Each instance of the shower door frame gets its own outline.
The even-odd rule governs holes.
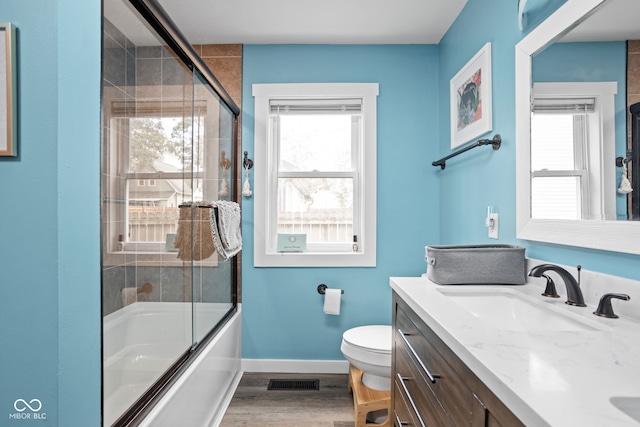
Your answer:
[[[155,0],[128,0],[130,3],[190,70],[195,78],[196,71],[200,73],[219,98],[231,111],[233,116],[232,129],[232,146],[231,161],[234,166],[231,182],[231,199],[240,203],[239,197],[240,165],[239,120],[240,109],[204,62],[191,46],[159,3]],[[119,427],[138,424],[146,417],[171,387],[198,357],[216,335],[219,330],[238,312],[239,262],[238,256],[234,256],[231,261],[231,307],[226,313],[199,342],[192,341],[191,347],[186,350],[150,388],[143,394],[114,422],[113,426]]]

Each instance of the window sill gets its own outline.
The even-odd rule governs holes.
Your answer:
[[[105,254],[103,258],[103,265],[106,267],[120,266],[124,265],[157,267],[155,266],[170,267],[191,267],[191,261],[187,260],[182,260],[177,258],[177,252],[152,252],[130,251],[113,251]],[[217,267],[219,264],[217,253],[215,253],[210,257],[203,260],[193,262],[193,267]]]
[[[254,263],[254,267],[376,267],[376,259],[375,252],[371,253],[363,252],[276,252],[272,253],[257,254]]]

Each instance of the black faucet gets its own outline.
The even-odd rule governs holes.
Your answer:
[[[546,285],[545,290],[541,295],[547,297],[553,298],[557,298],[561,297],[557,293],[555,286],[555,284],[551,277],[547,275],[541,273],[541,277],[544,277],[547,281]]]
[[[627,301],[631,299],[628,294],[607,293],[601,297],[599,304],[596,310],[593,314],[603,317],[612,318],[618,318],[619,316],[614,313],[611,303],[611,299],[615,298]]]
[[[577,306],[584,307],[586,306],[579,284],[573,276],[566,270],[558,266],[551,264],[543,264],[535,267],[529,271],[528,275],[532,277],[543,277],[545,272],[550,270],[555,272],[562,278],[567,290],[567,304]]]

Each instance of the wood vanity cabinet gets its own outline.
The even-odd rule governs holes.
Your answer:
[[[393,326],[394,334],[392,362],[392,425],[397,427],[410,426],[426,427],[457,426],[496,426],[511,427],[523,425],[511,411],[503,404],[401,298],[394,291],[393,296]]]

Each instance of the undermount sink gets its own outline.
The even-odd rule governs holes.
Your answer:
[[[640,423],[640,397],[611,397],[610,401],[616,408]]]
[[[483,289],[472,290],[456,288],[439,289],[439,292],[448,297],[459,306],[489,326],[498,329],[522,332],[557,331],[589,331],[606,330],[606,328],[596,322],[581,318],[569,312],[565,312],[564,307],[560,308],[543,301],[538,301],[531,297],[509,289]]]

